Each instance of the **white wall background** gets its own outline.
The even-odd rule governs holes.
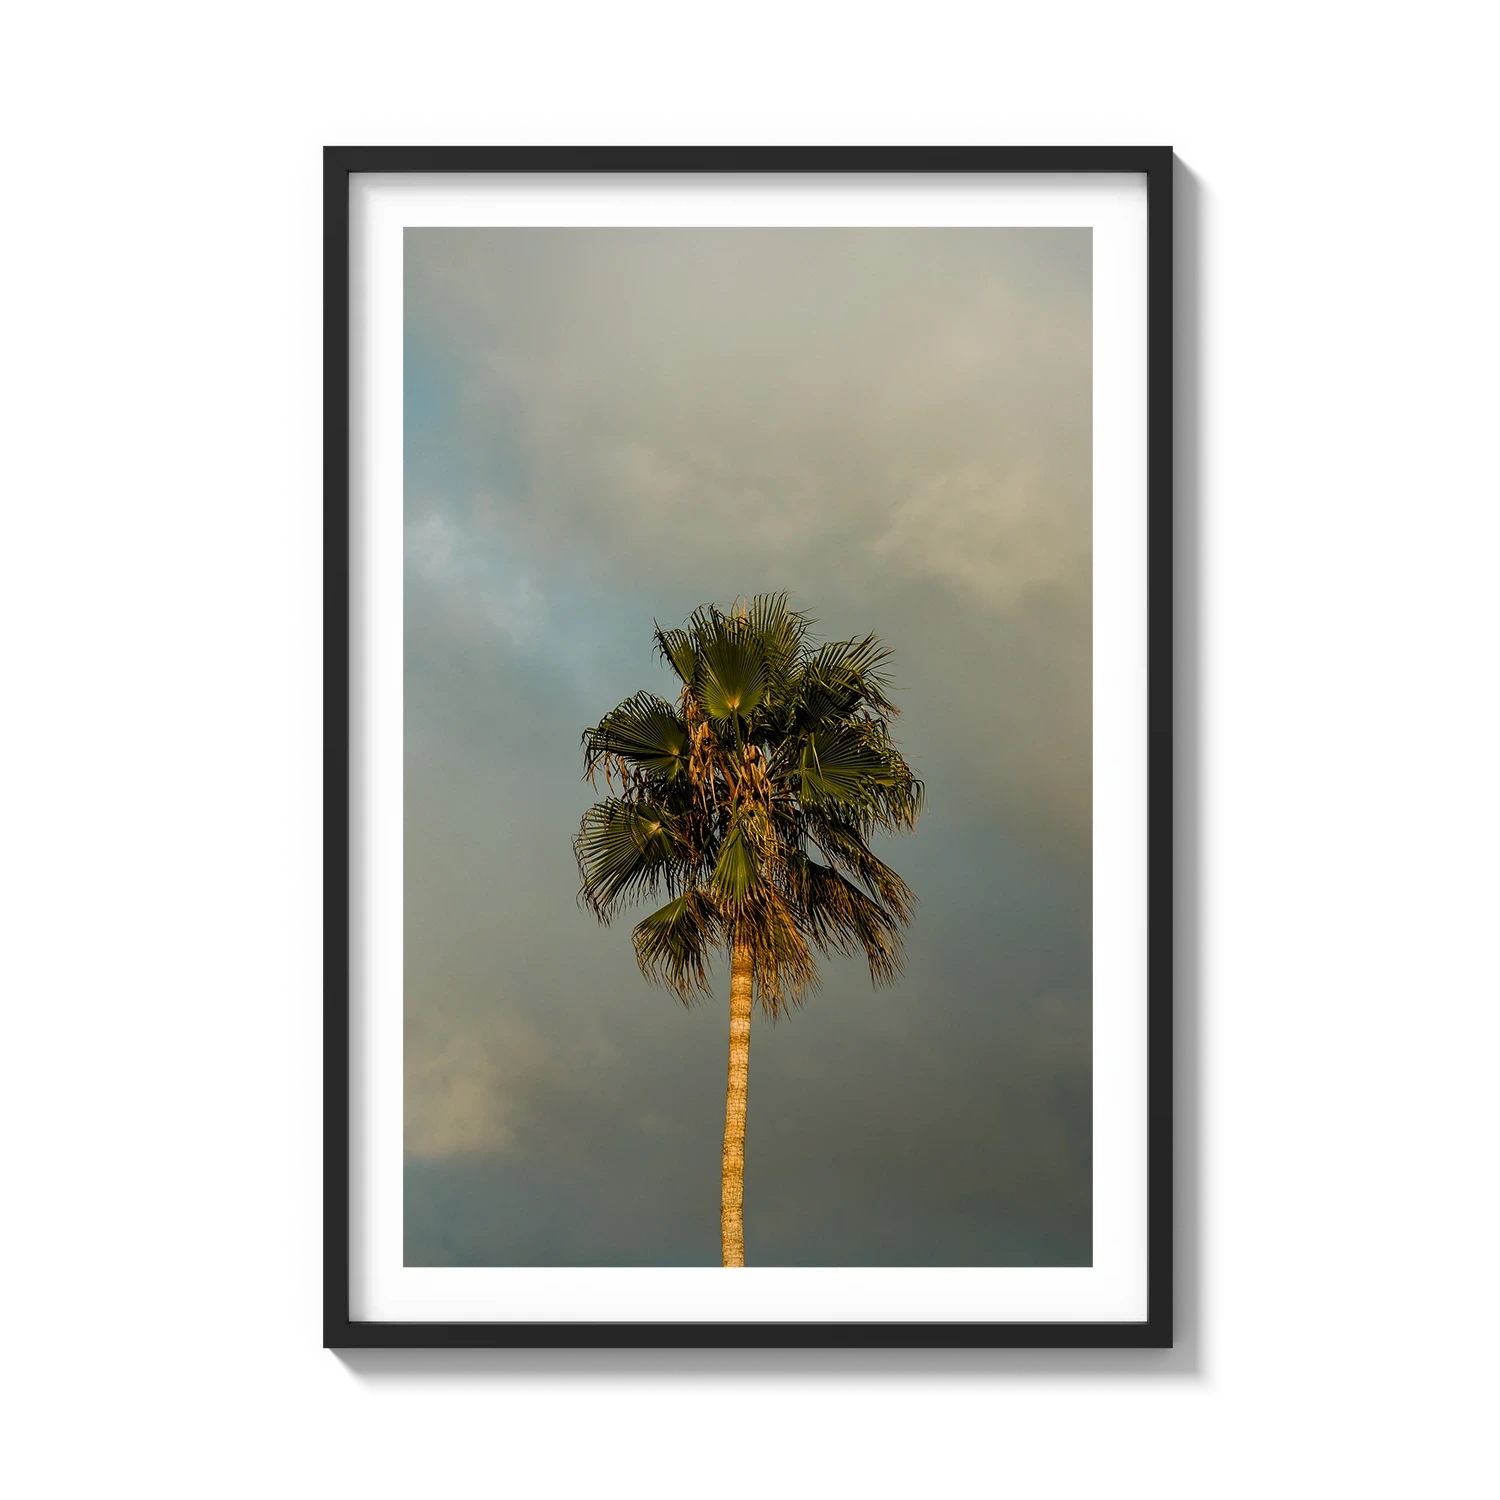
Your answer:
[[[0,633],[5,659],[3,874],[4,1424],[0,1477],[15,1495],[630,1494],[1409,1495],[1493,1494],[1496,1333],[1497,791],[1497,376],[1494,10],[1481,4],[819,5],[190,5],[27,7],[7,19],[0,107],[3,142]],[[1180,151],[1182,613],[1181,1347],[1165,1354],[334,1356],[318,1348],[320,145],[327,142],[1170,142]]]

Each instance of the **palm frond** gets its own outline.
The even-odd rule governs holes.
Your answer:
[[[686,1005],[697,996],[711,994],[709,979],[713,952],[724,942],[723,924],[713,903],[701,891],[691,890],[678,896],[643,919],[632,931],[633,943],[641,972],[649,981],[662,984]]]
[[[736,945],[743,943],[750,948],[755,994],[763,1008],[773,1019],[801,1002],[818,984],[817,967],[794,906],[776,886],[765,881],[734,915],[733,938]]]
[[[744,619],[749,630],[761,643],[766,661],[768,678],[779,685],[785,685],[800,666],[803,648],[814,620],[806,612],[791,609],[786,592],[755,595],[747,606]]]
[[[583,816],[574,845],[582,882],[578,897],[607,923],[619,901],[632,894],[654,895],[671,884],[678,865],[668,813],[647,803],[632,803],[615,797],[596,803]]]
[[[696,639],[696,663],[693,691],[704,712],[713,720],[749,719],[764,697],[768,677],[766,655],[763,643],[739,621],[721,616]]]
[[[822,950],[866,958],[873,983],[888,984],[900,975],[905,959],[900,927],[907,918],[866,894],[832,868],[807,859],[801,868],[798,906],[812,941]]]
[[[743,820],[734,820],[720,844],[710,883],[714,895],[726,909],[733,910],[741,904],[757,882],[760,874],[760,861]]]
[[[914,775],[903,761],[902,768],[905,773],[880,791],[878,800],[882,809],[877,825],[890,832],[912,832],[926,805],[926,784]]]
[[[810,733],[802,741],[796,770],[804,797],[813,804],[832,802],[858,810],[879,804],[879,790],[895,783],[897,774],[889,756],[873,745],[854,726],[839,725]]]
[[[846,823],[826,818],[809,818],[807,835],[835,871],[861,886],[884,905],[902,923],[910,921],[917,899],[910,887],[896,872],[873,853],[860,830]]]
[[[623,702],[583,735],[586,774],[590,774],[609,757],[614,756],[636,767],[673,779],[680,773],[689,745],[688,729],[672,706],[650,692],[641,692]]]
[[[690,685],[694,679],[697,663],[697,655],[692,638],[687,631],[679,629],[664,630],[655,625],[654,639],[657,652],[667,662],[684,685]]]
[[[809,676],[833,692],[845,695],[848,705],[843,712],[850,713],[865,706],[883,716],[895,716],[898,711],[889,696],[890,678],[885,670],[892,654],[876,636],[870,635],[860,639],[826,643],[819,648],[808,663]]]

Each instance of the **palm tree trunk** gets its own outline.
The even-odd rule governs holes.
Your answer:
[[[723,1143],[721,1189],[721,1232],[722,1262],[725,1267],[744,1267],[743,1206],[744,1154],[747,1102],[750,1031],[753,990],[752,960],[748,946],[735,944],[731,964],[730,1024],[725,1126]]]

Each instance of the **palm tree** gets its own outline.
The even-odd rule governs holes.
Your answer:
[[[743,1177],[750,1025],[754,998],[773,1020],[817,985],[814,952],[866,957],[873,983],[891,982],[902,969],[902,929],[916,900],[906,883],[869,848],[874,833],[913,829],[923,805],[923,787],[894,745],[887,651],[875,636],[816,645],[810,638],[811,616],[788,607],[786,594],[769,594],[724,610],[710,604],[697,609],[683,629],[653,631],[656,649],[683,685],[675,704],[644,691],[622,703],[582,736],[587,780],[610,793],[585,813],[574,845],[582,880],[580,899],[605,924],[630,900],[669,898],[634,927],[633,940],[640,969],[686,1004],[709,994],[711,957],[724,949],[730,954],[730,1040],[721,1191],[722,1264],[743,1267]]]

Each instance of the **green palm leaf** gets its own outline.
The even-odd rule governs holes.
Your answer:
[[[650,693],[642,692],[625,701],[584,734],[585,759],[590,770],[606,757],[613,755],[645,770],[661,773],[669,779],[679,774],[689,746],[688,729],[670,704]]]
[[[814,802],[834,802],[860,808],[876,803],[878,789],[893,785],[897,777],[888,757],[877,747],[871,746],[856,729],[846,726],[822,729],[807,735],[802,745],[797,767],[804,795]]]
[[[694,681],[697,665],[697,654],[692,639],[687,631],[679,629],[667,630],[655,626],[654,637],[657,651],[668,663],[681,681],[686,685]]]
[[[734,718],[749,719],[759,706],[766,689],[768,673],[765,644],[740,622],[720,617],[698,643],[696,668],[693,687],[695,697],[709,718],[723,722]]]
[[[583,883],[579,896],[604,920],[608,920],[615,905],[627,895],[654,893],[670,883],[678,865],[668,814],[659,807],[612,798],[594,805],[583,816],[575,847]]]
[[[864,836],[858,828],[836,819],[813,817],[808,819],[808,836],[835,871],[861,886],[886,906],[903,923],[909,920],[915,905],[915,896],[904,880],[870,850]]]
[[[785,689],[789,680],[800,668],[800,656],[813,621],[808,614],[790,608],[787,595],[783,592],[755,596],[746,608],[745,619],[749,632],[761,642],[765,657],[768,679]]]
[[[885,669],[892,653],[872,634],[860,640],[827,643],[820,647],[808,664],[808,677],[840,700],[843,714],[852,714],[863,707],[884,716],[894,716],[896,709],[888,694],[890,681]]]
[[[711,956],[723,937],[722,924],[713,903],[700,892],[690,891],[678,896],[639,922],[632,934],[638,965],[646,978],[671,990],[684,1003],[690,1003],[698,994],[708,995]]]
[[[710,883],[713,893],[725,908],[734,909],[740,905],[755,885],[760,872],[760,863],[748,837],[744,822],[732,823],[727,835],[720,844]]]

